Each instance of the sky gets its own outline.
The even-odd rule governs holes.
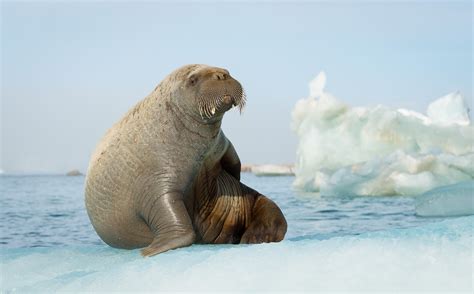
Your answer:
[[[471,1],[375,2],[261,2],[257,3],[181,2],[3,2],[1,6],[1,170],[14,173],[61,173],[74,169],[86,171],[90,155],[103,135],[126,111],[151,92],[166,75],[176,68],[189,63],[199,63],[226,68],[245,88],[248,100],[246,109],[241,116],[235,109],[225,115],[223,125],[224,133],[233,143],[243,163],[294,163],[297,139],[290,127],[292,110],[297,100],[308,96],[308,82],[324,69],[327,75],[326,90],[351,106],[383,105],[406,108],[424,112],[432,100],[454,91],[460,91],[472,107],[472,79],[473,13]]]

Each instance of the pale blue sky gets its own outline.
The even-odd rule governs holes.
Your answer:
[[[85,172],[90,154],[105,131],[131,107],[150,92],[166,74],[179,66],[190,63],[203,63],[227,68],[245,87],[248,97],[247,108],[241,117],[235,111],[225,116],[223,128],[245,163],[282,163],[294,161],[297,139],[290,129],[290,113],[296,101],[308,95],[308,83],[320,70],[325,70],[328,78],[327,90],[351,105],[371,105],[382,104],[424,111],[430,101],[458,89],[472,106],[472,2],[405,2],[387,2],[246,3],[136,3],[118,2],[60,3],[56,2],[34,3],[2,2],[1,54],[2,60],[1,168],[8,172],[63,172],[77,167]]]

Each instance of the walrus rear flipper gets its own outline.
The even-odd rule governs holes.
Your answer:
[[[217,188],[212,197],[204,197],[200,195],[199,199],[203,199],[207,202],[199,203],[200,211],[196,216],[195,223],[199,243],[229,244],[227,243],[251,243],[277,242],[282,240],[287,230],[287,223],[281,211],[274,202],[252,189],[243,184],[223,169],[218,176],[215,184]],[[197,189],[197,193],[208,193],[215,190]]]
[[[287,230],[287,223],[283,214],[277,205],[270,199],[256,192],[257,194],[252,210],[252,219],[250,224],[244,233],[240,241],[241,244],[253,243],[278,242],[284,238]],[[250,190],[255,191],[242,184],[241,185]]]
[[[152,256],[169,250],[191,245],[195,240],[195,235],[191,220],[180,195],[177,193],[169,193],[155,199],[149,207],[144,207],[142,217],[148,225],[155,236],[151,244],[147,247],[141,250],[142,256]]]

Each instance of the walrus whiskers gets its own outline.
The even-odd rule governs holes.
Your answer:
[[[239,98],[240,96],[240,100],[239,103],[235,106],[238,106],[239,110],[239,111],[241,114],[244,108],[245,108],[246,102],[246,94],[244,90],[242,88],[242,91],[240,93]]]
[[[215,94],[213,93],[208,96],[202,95],[198,97],[198,103],[199,113],[202,118],[210,119],[215,113],[221,109],[224,103],[224,96],[230,96],[232,100],[232,106],[230,107],[237,106],[241,114],[245,107],[246,101],[246,95],[243,89],[236,89],[235,93],[229,94]],[[224,89],[222,92],[226,93]]]

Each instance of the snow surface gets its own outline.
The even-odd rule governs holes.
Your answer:
[[[53,248],[2,249],[0,253],[0,267],[1,271],[0,292],[63,291],[241,291],[249,290],[260,291],[321,291],[325,290],[390,291],[473,291],[473,232],[474,216],[441,221],[415,228],[390,230],[353,236],[346,236],[323,240],[284,241],[279,243],[243,246],[228,245],[224,246],[198,245],[171,251],[151,258],[142,258],[137,250],[132,251],[113,249],[106,246],[97,246]]]
[[[323,195],[416,195],[437,187],[474,179],[474,127],[469,120],[467,105],[459,93],[449,94],[436,100],[429,105],[427,115],[406,109],[390,109],[381,105],[373,107],[352,107],[345,104],[329,93],[324,92],[326,76],[323,71],[310,84],[310,96],[297,102],[292,113],[292,128],[300,138],[297,153],[295,186],[300,189],[319,192]]]
[[[433,189],[417,197],[416,202],[416,214],[420,216],[458,216],[474,214],[474,181],[469,181],[451,185],[445,186]]]

